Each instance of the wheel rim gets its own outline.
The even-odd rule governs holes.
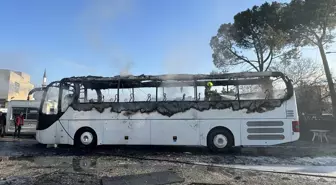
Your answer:
[[[80,165],[79,163],[80,168],[84,170],[85,169],[87,169],[91,167],[92,165],[90,160],[86,160],[82,159],[81,161],[80,159]]]
[[[213,140],[214,145],[218,148],[225,148],[227,146],[228,140],[227,142],[227,138],[226,136],[222,134],[219,134],[215,136]]]
[[[93,137],[92,133],[88,132],[84,132],[81,136],[80,139],[82,144],[86,145],[90,145],[91,144],[93,140]]]

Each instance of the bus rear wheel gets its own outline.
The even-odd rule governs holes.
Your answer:
[[[207,138],[207,145],[210,151],[215,152],[227,152],[233,147],[234,143],[234,138],[230,131],[226,130],[228,129],[220,128],[216,128],[212,130],[211,130]]]
[[[97,137],[95,131],[90,128],[85,127],[87,128],[82,128],[79,130],[77,132],[75,136],[75,146],[79,148],[94,148],[97,144]]]

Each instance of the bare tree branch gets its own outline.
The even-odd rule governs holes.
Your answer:
[[[269,61],[268,60],[271,56],[272,54],[273,56],[273,47],[270,47],[270,50],[268,55],[264,61],[263,60],[263,64],[267,62],[265,61]],[[272,62],[273,58],[271,58],[270,62]]]
[[[249,64],[255,69],[258,71],[259,71],[257,67],[248,60],[243,57],[239,55],[234,51],[233,52],[231,48],[227,48],[228,50],[229,51],[235,56],[239,59],[244,61]]]
[[[265,70],[266,72],[268,70],[270,66],[272,61],[273,61],[273,52],[272,52],[270,61],[268,65]]]

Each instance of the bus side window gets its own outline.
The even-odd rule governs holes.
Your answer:
[[[141,102],[152,101],[156,101],[156,88],[154,87],[143,87],[139,88],[134,88],[134,102]],[[129,92],[129,94],[128,92],[129,99],[132,92]]]
[[[80,91],[79,102],[82,103],[91,103],[98,102],[99,96],[98,98],[97,90],[95,89],[86,89],[86,98],[85,95],[85,89],[83,89]],[[106,96],[102,95],[104,98],[105,100],[105,97]]]
[[[27,115],[26,119],[35,120],[39,119],[38,118],[38,109],[36,108],[28,108],[27,111]]]
[[[272,89],[268,89],[268,87],[265,87],[261,84],[258,84],[254,85],[240,85],[239,88],[239,96],[240,100],[259,100],[272,99]]]
[[[65,112],[67,108],[71,105],[74,100],[75,97],[74,96],[75,91],[74,86],[74,84],[70,83],[72,84],[69,84],[63,85],[62,92],[61,107],[61,111],[64,112]]]
[[[129,102],[130,100],[130,94],[132,93],[132,89],[130,88],[125,88],[123,89],[119,89],[119,102]],[[118,95],[116,90],[115,97],[114,99],[116,100],[118,99]]]
[[[86,89],[86,91],[84,87],[81,87],[79,95],[78,103],[93,103],[98,102],[99,98],[98,93],[96,92],[100,91],[101,93],[101,102],[116,102],[117,100],[117,89]]]
[[[194,101],[195,99],[195,92],[194,87],[190,86],[185,86],[183,87],[159,87],[158,90],[158,101]]]
[[[205,96],[204,91],[205,93],[205,87],[201,86],[198,86],[197,88],[198,96],[197,94],[198,98],[197,96],[197,101],[204,101],[205,100]]]
[[[23,114],[25,120],[26,118],[27,113],[26,115],[27,108],[19,107],[13,107],[12,110],[12,115],[11,119],[13,120],[18,116],[19,116],[22,111]]]

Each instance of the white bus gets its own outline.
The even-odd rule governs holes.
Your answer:
[[[14,134],[15,130],[15,125],[14,121],[16,117],[20,115],[21,111],[23,113],[24,119],[24,124],[21,129],[21,134],[24,135],[29,135],[34,136],[36,133],[36,128],[38,120],[39,111],[38,110],[40,106],[40,101],[15,100],[11,100],[13,101],[8,102],[8,105],[6,119],[6,134]]]
[[[290,79],[280,72],[260,72],[256,73],[233,73],[218,75],[198,75],[178,74],[174,75],[97,77],[91,76],[66,78],[48,85],[43,95],[40,109],[36,135],[37,141],[43,144],[66,144],[84,147],[93,147],[99,145],[167,145],[206,146],[213,151],[220,152],[236,146],[259,146],[272,145],[295,141],[299,139],[299,126],[295,95]],[[211,98],[205,98],[204,88],[208,82],[213,82],[212,93]],[[54,107],[52,112],[50,107]]]

